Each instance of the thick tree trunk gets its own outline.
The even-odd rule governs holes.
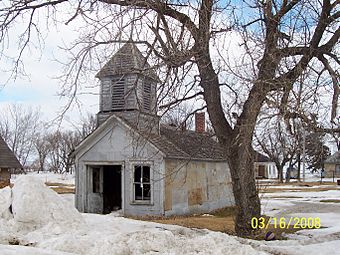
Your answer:
[[[260,202],[256,188],[254,173],[254,163],[251,146],[247,146],[240,144],[228,149],[230,154],[229,161],[229,165],[231,173],[233,185],[233,191],[235,199],[235,203],[237,208],[237,213],[235,221],[235,229],[236,233],[241,236],[246,237],[252,236],[255,230],[251,228],[251,219],[254,217],[260,217],[261,210],[260,209]]]
[[[279,163],[275,163],[276,167],[278,171],[278,179],[280,183],[283,183],[283,165],[282,165]]]
[[[254,231],[251,227],[251,219],[254,217],[260,217],[260,203],[256,188],[254,172],[253,150],[251,146],[253,131],[255,125],[257,113],[255,112],[255,116],[249,115],[250,122],[241,125],[236,128],[232,129],[226,119],[222,107],[218,78],[213,68],[208,54],[203,51],[197,59],[198,65],[202,79],[201,84],[204,90],[204,95],[207,106],[209,117],[213,124],[215,132],[221,144],[225,149],[230,169],[232,179],[235,204],[238,210],[236,215],[235,228],[236,233],[240,236],[247,237],[251,236]],[[255,100],[258,105],[252,105],[258,112],[262,101],[257,99],[256,95],[253,95]]]

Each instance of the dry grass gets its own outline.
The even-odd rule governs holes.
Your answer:
[[[53,190],[59,194],[74,194],[75,192],[75,188],[73,184],[57,183],[49,182],[44,183],[51,188]]]
[[[298,185],[300,186],[289,188],[279,188],[268,186],[267,187],[265,186],[259,188],[259,192],[262,193],[266,193],[285,192],[315,192],[324,191],[335,190],[339,190],[336,185],[327,185],[323,187],[314,187],[310,185],[306,186],[303,186],[307,188],[302,188],[303,185]]]
[[[329,199],[327,200],[320,200],[320,202],[329,203],[340,203],[340,200],[334,199]]]
[[[235,224],[235,208],[232,207],[228,207],[223,209],[215,211],[210,214],[211,216],[196,215],[190,216],[182,216],[160,217],[151,216],[137,217],[130,217],[134,219],[165,224],[177,225],[190,228],[205,229],[221,232],[233,235],[237,235],[234,230]],[[258,240],[264,240],[266,232],[270,231],[275,234],[277,240],[282,240],[286,239],[285,234],[289,234],[297,232],[302,229],[295,229],[291,227],[287,229],[281,229],[277,228],[273,225],[269,225],[268,229],[255,231],[253,236],[250,238]]]
[[[287,240],[286,234],[293,234],[302,229],[298,228],[294,228],[291,226],[287,229],[288,228],[283,228],[283,229],[275,227],[274,225],[270,224],[268,227],[268,229],[262,229],[257,232],[256,233],[252,239],[259,240],[265,240],[265,236],[269,231],[275,234],[275,240]]]
[[[269,196],[265,198],[269,198],[272,199],[273,198],[278,199],[282,198],[280,199],[292,199],[299,198],[303,198],[305,197],[297,196]]]
[[[213,231],[217,231],[230,234],[235,235],[234,227],[235,207],[227,207],[222,209],[215,211],[206,216],[200,215],[173,216],[168,217],[160,216],[153,216],[133,217],[129,217],[134,219],[139,220],[154,222],[158,223],[165,224],[177,225],[190,228],[204,229],[208,229]]]
[[[72,184],[59,183],[55,182],[46,182],[44,183],[48,186],[62,186],[69,187],[73,187],[76,185]]]
[[[49,187],[53,190],[59,194],[74,194],[75,192],[75,188],[73,187],[57,186],[58,187],[53,186],[55,187]]]
[[[279,183],[280,182],[272,183],[264,183],[262,184],[260,183],[261,186],[293,186],[302,187],[300,186],[310,187],[322,185],[336,185],[336,182],[323,181],[320,185],[320,181],[310,182],[304,182],[292,181],[294,182],[285,183],[287,182]]]
[[[205,216],[189,216],[185,217],[177,217],[161,219],[155,219],[150,221],[165,224],[169,224],[182,226],[190,228],[207,229],[214,231],[217,231],[226,233],[231,234],[235,234],[234,229],[234,220],[232,216],[227,217]]]

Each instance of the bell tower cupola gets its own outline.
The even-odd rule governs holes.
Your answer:
[[[158,78],[156,74],[147,62],[146,58],[142,54],[134,43],[126,43],[119,49],[97,74],[96,76],[100,81],[100,90],[99,113],[97,114],[98,126],[102,123],[113,113],[128,120],[132,120],[132,119],[142,115],[152,119],[158,119],[157,115],[156,96],[156,89]]]

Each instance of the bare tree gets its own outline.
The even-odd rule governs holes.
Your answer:
[[[34,140],[38,132],[40,121],[40,111],[36,109],[29,107],[25,107],[19,104],[13,104],[5,107],[2,113],[0,113],[0,133],[8,145],[15,154],[22,165],[26,167],[29,159],[33,156],[34,152]]]
[[[42,172],[46,170],[46,167],[47,159],[51,150],[51,147],[49,142],[47,133],[41,133],[37,134],[34,140],[34,146],[37,153],[37,160],[39,168],[38,169],[38,174],[40,170]]]
[[[179,129],[188,129],[192,128],[194,124],[193,121],[193,116],[195,112],[194,107],[195,106],[190,106],[187,104],[183,103],[179,105],[172,109],[167,109],[167,111],[163,114],[162,118],[162,122],[171,126],[175,126]]]
[[[255,143],[275,164],[278,171],[278,178],[280,182],[283,182],[283,170],[284,166],[294,158],[296,154],[298,147],[298,143],[295,136],[289,134],[285,128],[285,124],[276,119],[274,121],[274,125],[270,126],[270,123],[266,123],[266,127],[262,129],[260,133],[255,136]]]
[[[161,72],[160,77],[163,81],[159,92],[160,98],[168,102],[175,98],[177,102],[196,97],[203,97],[217,138],[225,150],[231,171],[235,201],[238,208],[235,228],[238,234],[245,236],[251,235],[253,231],[250,226],[251,218],[260,216],[260,204],[255,185],[252,150],[252,139],[258,116],[268,96],[276,94],[280,97],[283,106],[293,92],[293,88],[305,83],[297,83],[298,79],[306,72],[310,70],[318,77],[313,85],[316,92],[320,93],[320,81],[330,80],[332,85],[331,118],[336,116],[339,91],[337,68],[340,62],[336,54],[340,34],[339,23],[339,1],[295,0],[244,1],[244,10],[238,10],[238,1],[234,7],[223,1],[206,0],[196,1],[111,0],[79,1],[53,0],[44,2],[34,1],[20,1],[2,2],[0,9],[0,40],[3,45],[7,43],[6,37],[16,20],[23,19],[27,22],[27,28],[20,36],[21,51],[16,58],[14,72],[18,71],[22,58],[22,52],[31,42],[33,33],[41,38],[38,22],[38,14],[43,15],[50,21],[54,19],[61,20],[70,25],[80,16],[86,24],[81,37],[68,49],[72,52],[71,61],[67,66],[63,94],[69,95],[71,102],[80,86],[81,69],[86,76],[93,66],[87,64],[104,55],[99,52],[112,52],[108,48],[116,42],[133,41],[146,46],[146,54]],[[231,25],[237,34],[242,36],[243,42],[238,48],[244,52],[243,65],[230,68],[230,74],[236,77],[236,84],[228,84],[220,74],[224,67],[215,63],[211,49],[215,40],[231,40]],[[221,94],[224,84],[230,91],[234,91],[234,86],[239,86],[244,93],[235,95],[241,102],[232,122],[227,118],[222,103]],[[73,10],[73,14],[66,20],[57,14],[65,14],[64,9]],[[286,118],[293,116],[294,110],[287,112],[283,109]],[[226,59],[220,54],[221,63]],[[227,17],[236,17],[232,21]],[[251,73],[246,69],[251,66]],[[244,73],[235,72],[241,69]]]
[[[86,116],[81,119],[80,128],[77,128],[78,135],[79,137],[78,141],[79,143],[81,139],[83,139],[93,132],[96,129],[97,125],[97,120],[95,115],[88,113]],[[77,145],[76,143],[75,145]]]

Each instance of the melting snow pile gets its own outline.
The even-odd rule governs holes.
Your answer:
[[[11,217],[9,208],[10,208],[12,201],[11,193],[11,189],[10,187],[6,187],[2,189],[0,189],[0,219],[8,219]]]
[[[13,188],[7,187],[0,190],[0,244],[6,244],[10,243],[14,240],[25,240],[28,235],[34,237],[34,241],[44,239],[44,236],[40,234],[46,231],[51,232],[51,229],[60,231],[59,233],[72,226],[78,225],[83,222],[81,214],[74,208],[66,202],[55,192],[49,188],[40,180],[31,176],[21,176],[16,182]]]
[[[55,192],[49,188],[40,180],[31,176],[21,176],[16,182],[12,190],[13,196],[12,208],[14,220],[17,222],[31,224],[37,227],[44,226],[49,223],[67,224],[80,222],[81,216],[78,211],[67,203]]]

